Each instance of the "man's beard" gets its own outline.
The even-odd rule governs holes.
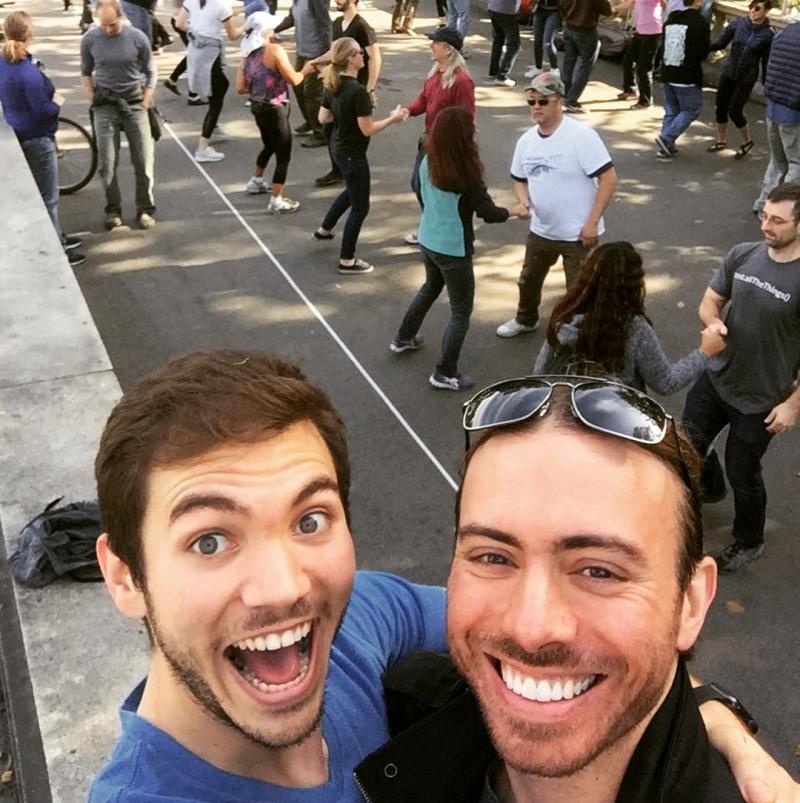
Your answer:
[[[321,702],[312,720],[304,727],[293,733],[282,735],[280,739],[236,722],[225,710],[218,698],[198,669],[197,663],[190,654],[181,650],[169,642],[159,627],[150,595],[145,591],[144,595],[147,611],[147,621],[153,641],[166,660],[174,677],[183,688],[187,690],[204,712],[222,724],[236,731],[257,745],[274,750],[286,749],[302,743],[319,727],[322,718],[324,701]],[[290,714],[305,706],[308,701],[302,700],[294,705],[283,709],[281,713]],[[341,624],[341,618],[336,631]]]

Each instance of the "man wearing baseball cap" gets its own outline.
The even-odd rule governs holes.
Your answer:
[[[568,288],[574,282],[580,263],[604,232],[603,214],[617,186],[617,176],[611,157],[597,132],[587,125],[564,114],[565,87],[560,78],[551,73],[542,73],[535,77],[525,91],[533,126],[517,142],[511,167],[514,191],[520,203],[526,205],[532,214],[523,266],[518,282],[519,300],[515,317],[498,327],[497,336],[508,338],[534,331],[538,324],[542,286],[549,270],[561,256]]]

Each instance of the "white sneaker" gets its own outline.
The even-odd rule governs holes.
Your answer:
[[[512,338],[524,333],[529,333],[535,331],[538,325],[538,323],[531,326],[521,324],[514,318],[497,327],[496,333],[499,337],[508,338]]]
[[[195,161],[199,163],[210,162],[217,162],[222,160],[225,158],[225,154],[215,150],[211,145],[203,149],[197,148],[194,154]]]
[[[252,176],[249,180],[246,186],[246,192],[249,194],[260,194],[268,192],[268,188],[262,177]]]
[[[224,130],[222,126],[218,124],[213,130],[209,142],[215,144],[231,140],[233,137],[230,133]]]
[[[508,77],[504,78],[496,78],[493,83],[498,86],[511,87],[516,86],[516,81]]]
[[[525,78],[533,79],[543,71],[542,69],[534,66],[524,73]]]
[[[548,71],[550,76],[554,77],[560,80],[560,72],[559,68],[553,68]]]
[[[297,201],[280,196],[272,196],[268,204],[267,209],[267,214],[283,214],[296,212],[301,204]]]
[[[418,231],[413,231],[403,236],[404,242],[410,245],[418,245]]]

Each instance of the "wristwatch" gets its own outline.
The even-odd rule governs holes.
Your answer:
[[[756,734],[758,730],[758,724],[741,703],[738,698],[717,683],[710,683],[703,686],[697,687],[693,689],[696,701],[698,706],[707,701],[715,700],[723,704],[732,711],[752,734]]]

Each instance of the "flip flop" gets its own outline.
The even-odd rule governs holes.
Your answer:
[[[747,140],[749,141],[743,143],[737,151],[734,156],[735,159],[742,159],[751,151],[754,146],[754,142],[751,140]]]
[[[721,151],[727,148],[727,143],[717,141],[713,145],[708,147],[707,150],[708,153],[713,153]]]

